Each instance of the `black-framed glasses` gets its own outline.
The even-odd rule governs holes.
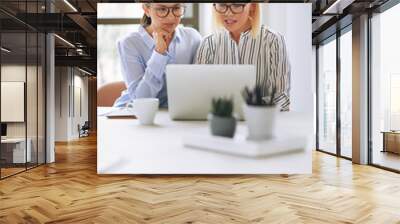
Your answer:
[[[183,6],[175,6],[173,7],[153,7],[153,8],[155,11],[157,16],[161,18],[164,18],[168,16],[170,12],[176,17],[181,17],[183,16],[185,11],[185,7]]]
[[[225,14],[228,10],[228,9],[234,14],[239,14],[243,12],[246,5],[246,3],[239,4],[239,3],[228,4],[224,3],[214,3],[213,5],[215,10],[219,13],[221,14]]]

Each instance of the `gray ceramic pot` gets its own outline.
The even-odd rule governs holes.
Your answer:
[[[212,135],[219,136],[228,137],[232,138],[234,136],[236,128],[236,119],[233,117],[222,117],[211,114],[209,116],[210,128]]]

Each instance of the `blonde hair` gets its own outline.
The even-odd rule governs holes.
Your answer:
[[[249,17],[251,24],[251,34],[253,38],[256,38],[261,28],[261,11],[260,4],[258,3],[249,3],[255,5],[254,13]],[[216,11],[214,9],[213,12],[213,19],[215,28],[219,28],[223,27],[223,23],[219,18]]]

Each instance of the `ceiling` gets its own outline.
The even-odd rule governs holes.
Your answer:
[[[98,1],[92,0],[69,0],[70,6],[62,0],[47,0],[47,8],[45,0],[40,1],[34,0],[1,0],[0,5],[0,21],[2,33],[2,45],[13,50],[1,59],[16,63],[20,62],[25,62],[25,55],[28,60],[36,56],[37,44],[29,43],[26,45],[25,41],[32,42],[32,37],[37,35],[36,33],[49,32],[53,32],[57,35],[55,39],[55,45],[56,65],[61,65],[78,66],[88,71],[92,74],[96,74],[96,61],[97,57],[96,46],[96,9]],[[28,35],[25,39],[25,29],[36,34],[34,35]],[[51,7],[53,13],[48,13]],[[6,53],[2,52],[2,55]]]
[[[313,2],[313,20],[312,26],[313,44],[317,44],[328,38],[336,33],[337,31],[342,29],[351,24],[354,17],[358,17],[361,14],[369,12],[373,12],[381,6],[390,1],[388,0],[331,0],[327,1],[319,0]]]

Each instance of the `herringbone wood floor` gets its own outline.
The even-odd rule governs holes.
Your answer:
[[[7,179],[0,181],[0,223],[178,223],[374,223],[400,223],[400,175],[375,168],[366,166],[352,165],[350,161],[340,159],[318,152],[314,152],[313,175],[289,175],[193,176],[97,176],[96,171],[96,137],[91,137],[67,144],[58,144],[56,152],[57,163],[40,167]]]

